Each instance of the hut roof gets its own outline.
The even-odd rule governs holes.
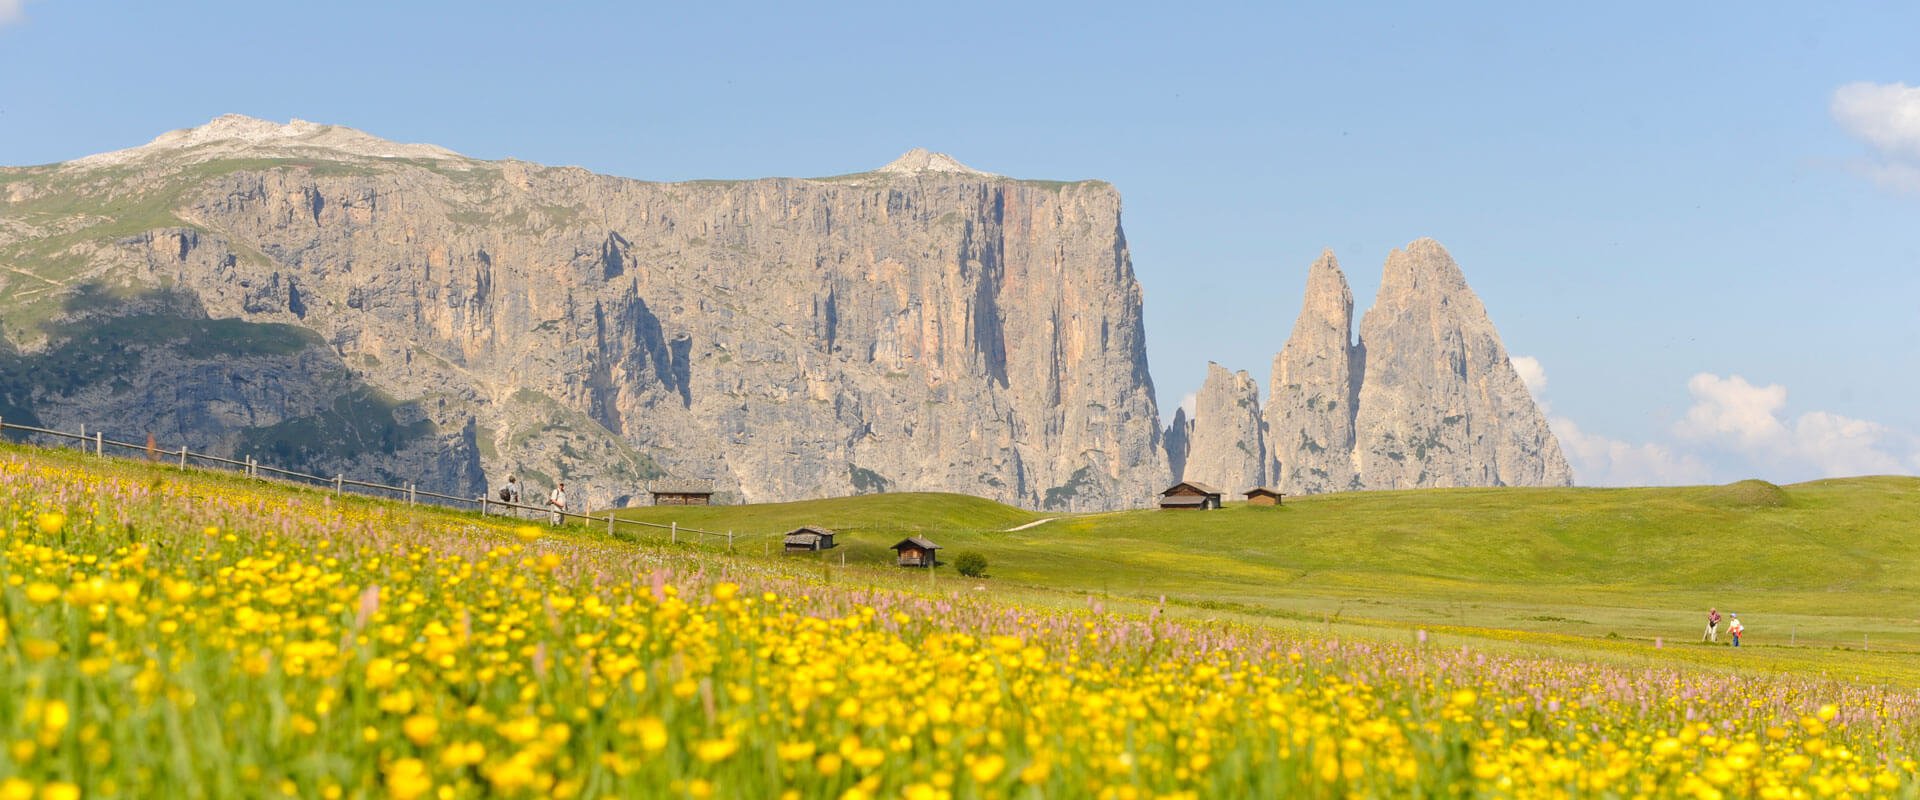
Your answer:
[[[650,483],[648,491],[653,494],[713,494],[714,490],[710,482],[692,480],[664,479]]]
[[[1209,485],[1203,483],[1192,481],[1183,481],[1176,484],[1165,491],[1163,495],[1171,494],[1184,486],[1197,491],[1203,494],[1212,495],[1219,495],[1224,493],[1222,491]]]
[[[1282,496],[1282,493],[1273,488],[1261,486],[1256,486],[1243,493],[1246,497],[1252,497],[1258,495],[1264,495],[1278,498]]]
[[[910,547],[916,547],[925,550],[934,550],[941,549],[940,546],[924,538],[917,536],[910,536],[890,548],[897,551]]]
[[[836,531],[815,526],[801,526],[790,531],[786,534],[789,536],[804,534],[823,535],[833,535]]]
[[[1206,497],[1197,495],[1180,495],[1164,497],[1161,502],[1161,507],[1167,507],[1202,506],[1206,501]]]

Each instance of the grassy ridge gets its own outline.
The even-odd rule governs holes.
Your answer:
[[[907,533],[923,533],[949,549],[983,551],[997,581],[1199,605],[1207,608],[1296,619],[1355,619],[1682,643],[1698,638],[1707,606],[1746,613],[1752,645],[1920,650],[1920,528],[1920,478],[1875,477],[1812,482],[1782,488],[1754,480],[1728,486],[1632,489],[1473,489],[1339,494],[1291,499],[1281,508],[1231,506],[1216,512],[1142,511],[1066,516],[1020,531],[1006,530],[1043,517],[979,499],[950,495],[890,495],[740,507],[629,509],[626,518],[737,530],[744,551],[778,552],[777,534],[799,524],[817,524],[841,530],[845,548],[829,556],[853,564],[886,564],[888,546]]]
[[[722,554],[709,545],[610,541],[597,525],[555,531],[503,517],[421,508],[125,460],[0,447],[0,742],[0,797],[27,800],[193,797],[457,798],[608,797],[1072,798],[1331,797],[1919,797],[1920,694],[1803,676],[1766,677],[1580,655],[1593,649],[1540,636],[1515,638],[1517,647],[1562,646],[1543,656],[1438,636],[1411,641],[1252,625],[1155,608],[1151,614],[1032,605],[1041,586],[980,593],[935,573]],[[930,504],[974,526],[1027,516],[955,497],[897,497],[770,512],[832,514],[878,526]]]
[[[1279,510],[1234,506],[1208,513],[1142,511],[1060,517],[1014,534],[1005,530],[1048,517],[961,494],[898,494],[746,506],[645,508],[620,511],[621,518],[737,532],[737,561],[848,586],[925,591],[929,575],[891,567],[890,545],[907,534],[925,534],[955,553],[975,549],[992,558],[992,581],[963,581],[946,568],[931,577],[940,595],[962,588],[1034,607],[1100,607],[1361,639],[1410,642],[1421,629],[1437,644],[1655,668],[1681,666],[1738,672],[1812,675],[1920,687],[1916,604],[1911,588],[1916,534],[1907,529],[1920,479],[1864,478],[1786,486],[1784,505],[1753,501],[1742,487],[1609,490],[1464,490],[1353,494],[1292,500]],[[0,452],[29,453],[34,459],[159,482],[185,481],[211,489],[247,487],[267,502],[299,503],[319,492],[196,470],[185,477],[165,466],[0,445]],[[1741,557],[1762,566],[1745,572],[1718,572],[1651,553],[1653,534],[1608,538],[1607,530],[1667,529],[1676,538],[1739,544]],[[1559,568],[1516,569],[1490,558],[1423,558],[1451,543],[1469,553],[1524,549],[1528,541],[1581,542],[1589,552]],[[1753,620],[1748,648],[1698,646],[1700,616],[1709,602]],[[778,534],[804,523],[835,528],[846,545],[817,557],[780,557]],[[482,521],[475,514],[420,508],[415,517],[463,527]],[[623,527],[622,538],[665,544],[665,531]],[[681,551],[714,554],[722,545],[682,536]],[[1357,545],[1427,536],[1420,548]],[[605,540],[598,524],[580,527],[569,536]],[[1775,562],[1790,556],[1813,565],[1800,574]],[[350,495],[337,502],[374,509],[385,503]],[[1585,584],[1611,563],[1627,573]]]

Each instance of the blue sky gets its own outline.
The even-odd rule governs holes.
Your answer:
[[[1334,248],[1365,310],[1389,249],[1432,235],[1455,254],[1544,403],[1584,485],[1699,482],[1755,476],[1776,480],[1920,469],[1920,96],[1920,7],[1913,4],[1434,4],[1220,5],[1201,10],[1129,4],[742,4],[114,3],[77,0],[0,0],[0,164],[44,163],[130,146],[227,112],[349,125],[389,138],[656,180],[837,174],[879,166],[914,145],[947,152],[977,168],[1026,178],[1107,179],[1121,189],[1136,271],[1146,288],[1149,356],[1165,410],[1196,389],[1210,360],[1253,372],[1261,385],[1298,312],[1306,269],[1324,246]]]

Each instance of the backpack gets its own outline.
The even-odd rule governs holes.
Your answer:
[[[501,500],[510,502],[512,499],[511,489],[502,487],[499,492],[499,496]]]

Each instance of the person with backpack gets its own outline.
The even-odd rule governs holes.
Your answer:
[[[512,506],[520,505],[523,501],[522,488],[515,476],[510,475],[507,480],[506,485],[500,489],[498,495],[501,501]],[[508,515],[518,516],[518,509],[509,508]]]
[[[1703,640],[1712,643],[1717,643],[1717,632],[1718,626],[1721,620],[1721,616],[1716,608],[1710,608],[1709,614],[1707,618],[1707,625],[1705,634]]]
[[[1738,617],[1737,613],[1732,613],[1729,625],[1729,632],[1731,636],[1733,647],[1740,647],[1744,626]]]

